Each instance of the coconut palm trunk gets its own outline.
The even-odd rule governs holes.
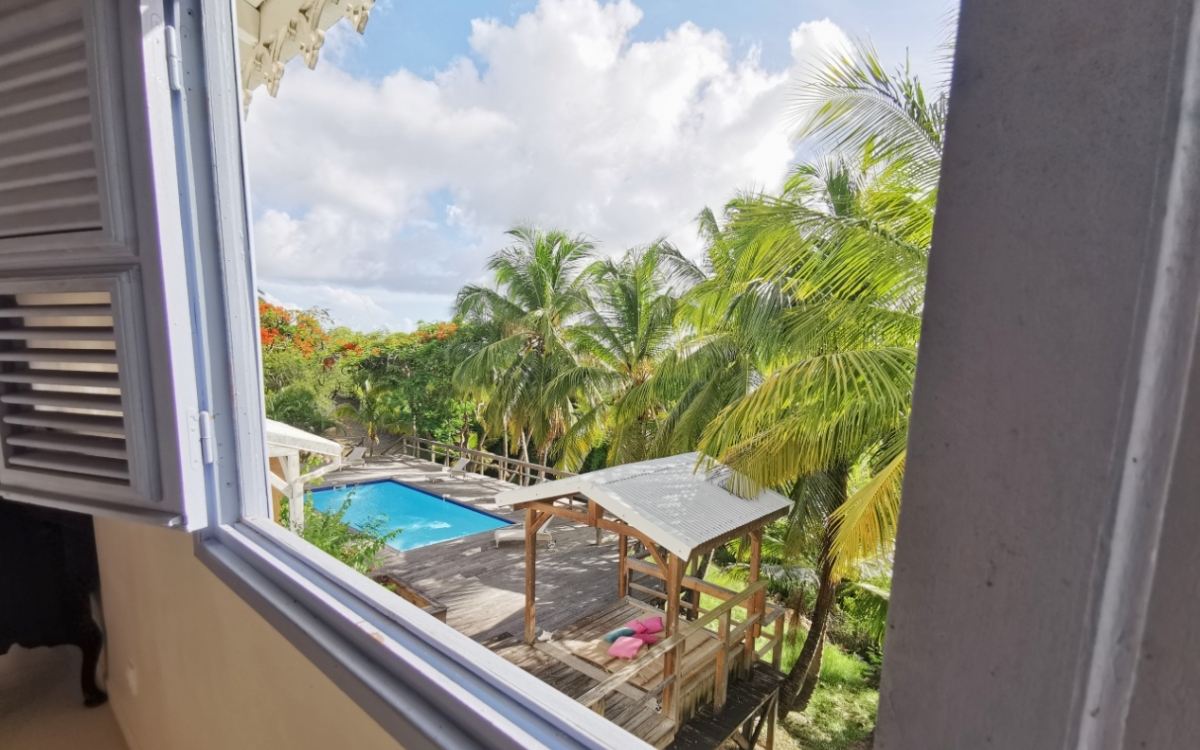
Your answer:
[[[795,710],[804,711],[819,678],[820,662],[822,647],[829,617],[835,604],[836,584],[834,576],[834,561],[830,553],[837,528],[831,523],[826,523],[822,541],[818,591],[810,628],[800,654],[789,671],[780,689],[779,708],[783,715]]]

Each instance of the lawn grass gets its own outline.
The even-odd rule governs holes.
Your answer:
[[[869,685],[866,676],[868,665],[857,657],[844,652],[836,646],[828,643],[824,647],[821,677],[808,709],[802,713],[794,712],[781,722],[793,742],[793,747],[809,750],[847,750],[866,737],[875,725],[878,700],[878,692]],[[784,663],[789,666],[798,655],[803,643],[802,633],[794,645],[788,644],[785,648]]]
[[[780,720],[785,736],[777,738],[776,750],[850,750],[867,737],[875,725],[879,693],[869,683],[867,678],[868,666],[864,661],[827,642],[824,646],[821,677],[808,708],[804,713],[795,712]],[[805,632],[801,631],[794,640],[785,641],[782,664],[785,672],[794,663],[803,647]],[[733,590],[741,590],[746,584],[711,568],[707,580]],[[706,609],[717,606],[721,600],[703,594],[700,605]],[[745,615],[739,610],[737,618]]]

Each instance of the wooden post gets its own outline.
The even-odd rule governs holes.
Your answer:
[[[785,631],[784,623],[786,619],[786,615],[781,615],[775,620],[774,633],[775,642],[772,651],[772,666],[777,669],[781,669],[781,664],[784,641]]]
[[[619,569],[618,592],[618,598],[625,598],[628,594],[627,542],[627,535],[621,534],[618,537],[618,557]]]
[[[747,618],[751,617],[758,613],[760,620],[746,630],[745,636],[744,657],[746,666],[750,665],[755,657],[755,641],[761,630],[761,617],[763,613],[765,602],[765,592],[757,592],[747,602]],[[749,575],[749,586],[759,581],[763,529],[761,527],[750,532],[751,551]]]
[[[595,528],[595,546],[601,546],[602,530],[599,526],[599,522],[604,513],[604,509],[594,501],[589,499],[588,502],[588,511],[589,521]]]
[[[765,744],[767,750],[773,750],[774,746],[775,731],[778,708],[778,691],[770,700],[770,706],[767,721]]]
[[[535,527],[537,512],[533,506],[528,506],[525,512],[525,565],[526,569],[525,586],[525,642],[531,645],[535,642],[536,616],[536,532]]]
[[[680,609],[680,592],[684,563],[676,553],[671,553],[668,563],[667,579],[665,583],[666,595],[666,620],[664,624],[664,636],[668,638],[677,632]],[[681,679],[677,679],[662,690],[662,713],[677,721],[680,699],[682,695]],[[663,681],[680,676],[684,648],[682,643],[675,648],[668,651],[663,658]]]
[[[729,645],[728,641],[730,629],[730,616],[728,612],[719,615],[719,632],[718,636],[719,648],[715,660],[715,678],[713,702],[714,706],[714,714],[719,714],[722,710],[726,701],[727,693],[727,679],[728,673],[726,661]]]

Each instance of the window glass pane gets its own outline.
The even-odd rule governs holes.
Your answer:
[[[472,5],[403,3],[325,7],[320,17],[242,17],[241,49],[271,480],[270,518],[431,615],[653,745],[690,742],[714,748],[735,733],[770,744],[784,730],[800,745],[852,746],[873,730],[925,276],[941,156],[951,29],[942,0],[912,0],[876,30],[859,11],[825,19],[796,4],[766,4],[748,15],[727,4],[558,2],[520,2],[493,18]],[[299,30],[287,42],[277,35],[289,21]]]

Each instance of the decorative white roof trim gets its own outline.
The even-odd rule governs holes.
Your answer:
[[[274,420],[266,419],[266,435],[269,451],[271,456],[286,455],[300,451],[323,455],[341,457],[344,446],[336,442],[313,434]]]
[[[276,96],[287,62],[301,55],[310,69],[315,68],[325,39],[325,31],[343,19],[348,19],[360,35],[364,32],[375,0],[237,0],[237,14],[244,106],[248,107],[254,90],[265,85],[271,96]]]
[[[722,465],[709,472],[695,472],[701,457],[696,452],[629,464],[567,478],[501,492],[495,499],[497,506],[509,506],[581,494],[594,501],[610,513],[686,560],[707,544],[741,528],[782,515],[792,505],[789,499],[771,490],[762,490],[755,498],[743,498],[726,489],[733,472]]]

